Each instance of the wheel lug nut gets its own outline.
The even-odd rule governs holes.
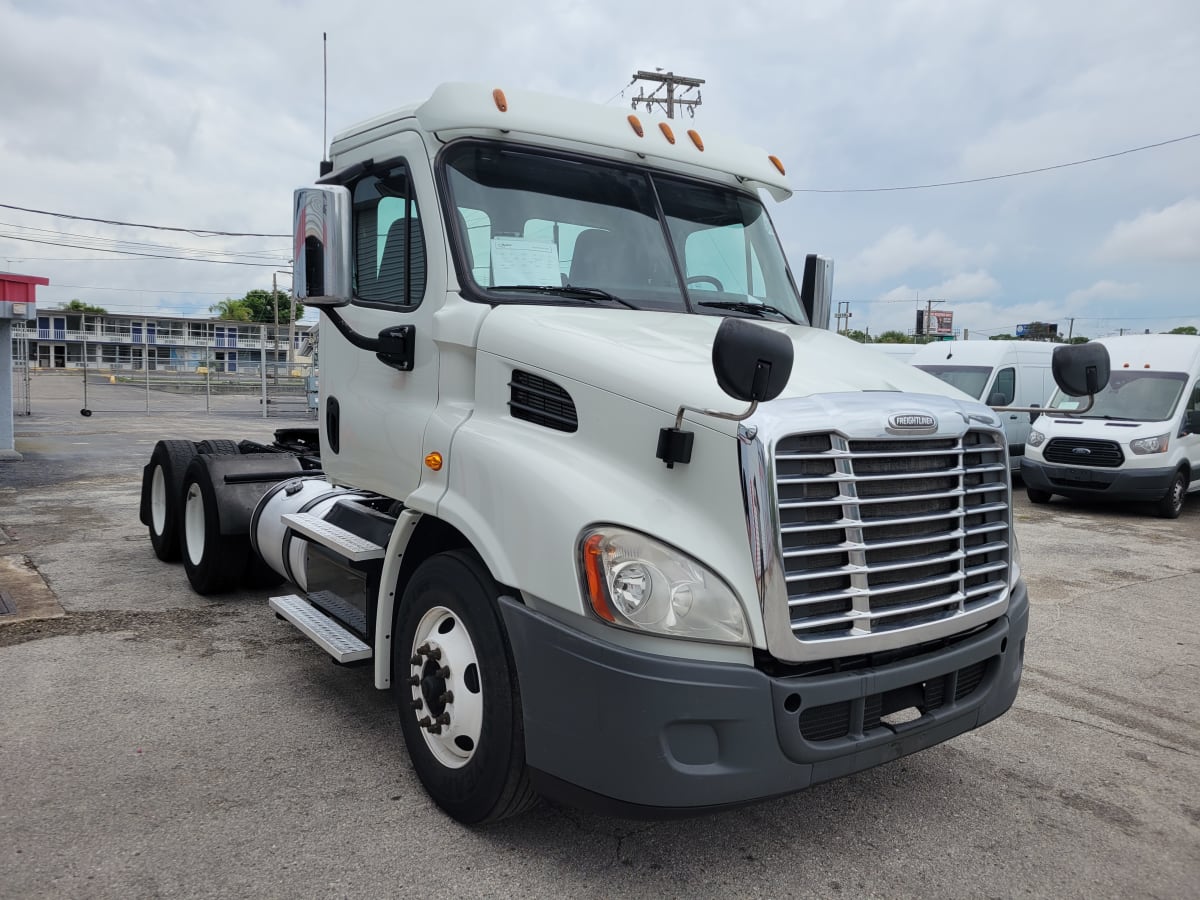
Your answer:
[[[444,679],[449,677],[450,673],[450,668],[443,666],[437,670],[437,676]]]
[[[442,656],[442,652],[440,648],[433,648],[428,651],[428,655],[431,659],[435,661],[439,661]]]
[[[411,701],[411,706],[413,710],[419,710],[423,708],[423,701],[418,698]]]
[[[448,713],[443,713],[435,719],[436,726],[446,725],[450,725],[450,717]]]
[[[410,659],[410,664],[414,666],[418,666],[422,664],[422,659],[420,655],[413,655]]]
[[[412,686],[418,686],[421,680],[419,675],[413,675],[409,677],[408,682]]]
[[[447,691],[439,696],[439,702],[444,703],[453,703],[454,697],[452,691]]]
[[[432,721],[429,716],[425,716],[418,720],[418,725],[423,728],[430,728],[432,725]]]
[[[434,724],[428,729],[431,734],[439,734],[443,731],[441,725]]]
[[[420,655],[426,655],[430,653],[430,646],[428,642],[425,642],[416,649],[416,653]]]

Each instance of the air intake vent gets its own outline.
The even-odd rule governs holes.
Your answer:
[[[552,429],[567,432],[577,432],[578,422],[576,408],[570,395],[558,385],[544,378],[519,370],[514,370],[510,384],[510,410],[513,417]]]

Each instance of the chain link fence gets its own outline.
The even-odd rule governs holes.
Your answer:
[[[30,372],[28,345],[27,339],[23,333],[17,332],[13,339],[12,400],[12,407],[14,416],[27,416],[31,415]]]

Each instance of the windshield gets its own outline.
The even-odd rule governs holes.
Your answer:
[[[1083,418],[1110,418],[1149,422],[1164,421],[1172,417],[1187,380],[1187,373],[1150,371],[1113,371],[1107,386],[1095,396],[1095,403],[1087,412],[1076,414]],[[1086,405],[1086,398],[1071,396],[1057,390],[1049,403],[1049,409],[1070,412]]]
[[[992,368],[984,366],[966,366],[922,364],[915,367],[935,376],[976,399],[982,399]]]
[[[471,273],[467,293],[486,302],[593,304],[700,313],[753,315],[802,323],[806,320],[776,234],[762,205],[753,196],[713,184],[592,159],[561,155],[548,151],[469,141],[448,147],[440,166],[459,230],[460,271]]]

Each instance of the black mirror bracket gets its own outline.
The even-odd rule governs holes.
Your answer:
[[[674,427],[660,429],[656,458],[662,459],[668,468],[674,468],[675,463],[686,464],[690,462],[694,438],[694,432],[681,430],[685,412],[689,411],[716,418],[740,422],[752,416],[759,405],[758,401],[752,401],[748,409],[743,413],[728,413],[720,411],[683,406],[678,409]]]
[[[382,363],[403,372],[412,371],[415,354],[415,326],[409,325],[395,326],[383,329],[376,338],[371,338],[354,331],[339,313],[327,307],[323,311],[341,334],[355,347],[374,353]]]

